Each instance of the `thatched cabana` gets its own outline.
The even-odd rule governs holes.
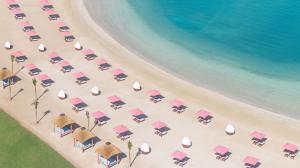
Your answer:
[[[64,114],[63,113],[61,114],[54,119],[54,128],[55,132],[59,133],[61,137],[62,137],[68,134],[73,132],[73,131],[76,127],[77,124],[70,118]]]
[[[97,158],[99,164],[102,164],[106,166],[106,168],[110,167],[118,163],[119,163],[120,158],[121,150],[114,145],[109,142],[106,142],[106,143],[98,147],[95,151],[98,155]]]
[[[75,129],[74,133],[73,131],[74,146],[77,147],[81,148],[83,153],[86,149],[87,149],[94,146],[96,142],[94,141],[98,138],[95,135],[84,127],[80,127],[80,128]]]
[[[16,74],[11,73],[11,71],[6,68],[2,68],[0,71],[0,82],[2,82],[3,87],[6,87],[10,85],[10,81],[12,85],[17,81],[18,81],[15,75]],[[11,80],[11,81],[8,80],[12,79]]]

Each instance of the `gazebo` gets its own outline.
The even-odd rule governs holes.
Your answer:
[[[75,129],[74,133],[73,131],[74,146],[82,149],[82,153],[83,152],[87,149],[94,146],[95,144],[94,140],[97,138],[95,135],[84,127],[80,127],[80,128]]]
[[[98,147],[95,151],[98,155],[97,158],[99,164],[102,164],[106,166],[106,168],[108,168],[118,163],[119,163],[120,159],[121,150],[114,145],[109,142],[106,142],[106,143]]]
[[[6,68],[2,68],[0,71],[0,82],[2,82],[3,87],[6,87],[10,85],[11,84],[13,85],[17,80],[18,82],[18,77],[11,73],[11,71],[10,71]],[[11,81],[8,80],[12,79],[11,80]]]
[[[73,132],[74,128],[75,126],[76,128],[76,123],[70,118],[63,113],[61,114],[54,119],[54,131],[59,134],[60,134],[60,137],[62,137],[68,134]]]

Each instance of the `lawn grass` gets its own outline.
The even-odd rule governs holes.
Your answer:
[[[19,123],[4,112],[0,110],[0,167],[3,168],[69,168],[74,167],[67,161],[55,151],[37,137],[30,132],[23,128]]]

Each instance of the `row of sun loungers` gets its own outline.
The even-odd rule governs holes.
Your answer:
[[[23,12],[22,11],[20,5],[14,0],[6,0],[6,4],[8,4],[8,8],[12,14],[13,14],[16,19],[22,19],[26,17],[26,14]],[[23,31],[28,35],[30,41],[36,41],[40,39],[40,36],[34,31],[34,27],[27,21],[20,21],[19,25],[21,26]]]

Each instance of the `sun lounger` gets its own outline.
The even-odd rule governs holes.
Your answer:
[[[85,59],[88,60],[92,60],[96,58],[97,56],[94,52],[94,51],[90,49],[86,49],[81,52],[84,56],[85,54]]]
[[[127,77],[127,75],[122,71],[124,70],[118,69],[114,69],[112,72],[114,76],[114,79],[118,81],[122,81],[126,79]]]
[[[50,57],[50,62],[53,64],[57,63],[63,60],[56,52],[52,52],[48,54],[49,59]]]
[[[14,10],[12,9],[20,8],[19,4],[15,4],[17,3],[13,4],[10,4],[8,7],[9,10]]]
[[[25,33],[29,36],[29,40],[32,41],[36,41],[40,39],[40,36],[34,31],[29,31]]]
[[[60,61],[59,63],[61,66],[61,71],[65,73],[70,72],[74,69],[69,63],[70,62],[64,61]]]
[[[42,10],[45,11],[52,9],[54,9],[54,6],[49,4],[46,4],[42,6]]]
[[[59,19],[60,18],[59,14],[57,14],[54,10],[50,9],[48,10],[46,10],[47,15],[48,13],[48,18],[50,21]]]

